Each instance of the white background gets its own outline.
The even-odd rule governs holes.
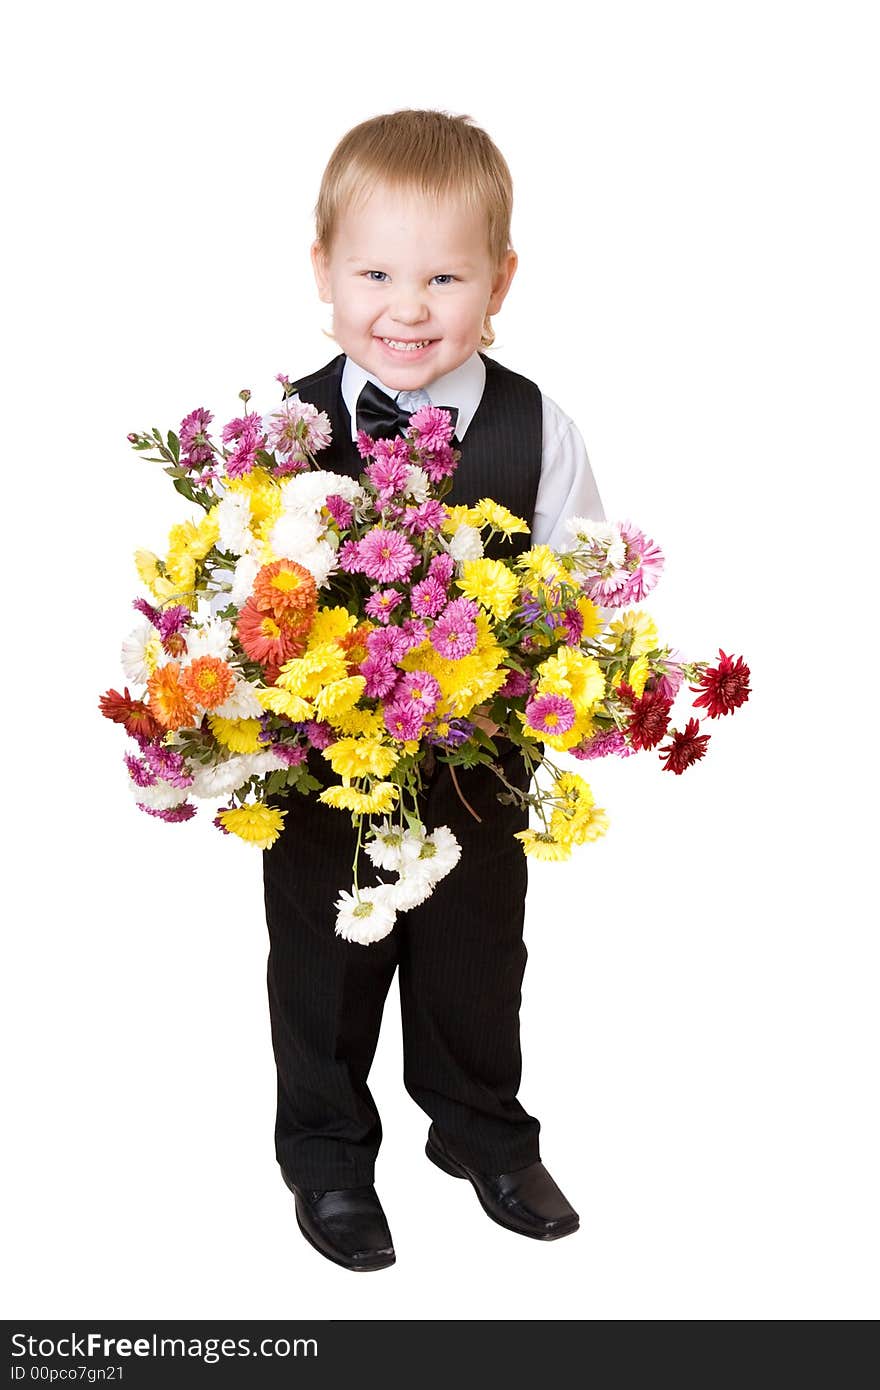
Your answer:
[[[875,584],[878,348],[877,47],[871,4],[675,3],[571,6],[192,4],[18,6],[7,21],[6,130],[16,132],[8,170],[4,484],[6,929],[2,1011],[9,1125],[3,1148],[8,1317],[862,1319],[876,1316],[877,1181],[876,664]],[[129,450],[127,430],[174,426],[197,405],[228,419],[243,385],[273,405],[278,370],[298,377],[335,356],[307,258],[322,167],[342,133],[371,114],[412,105],[470,114],[497,142],[513,170],[518,274],[497,323],[496,358],[533,379],[579,423],[609,517],[634,519],[666,552],[666,574],[646,605],[666,638],[695,660],[742,653],[752,670],[753,698],[732,718],[708,722],[709,756],[679,779],[651,755],[587,768],[612,830],[566,865],[531,868],[521,1099],[542,1121],[542,1157],[583,1219],[578,1235],[547,1245],[508,1233],[485,1218],[470,1187],[440,1174],[422,1155],[428,1121],[402,1090],[398,1003],[393,986],[371,1083],[386,1127],[376,1178],[398,1251],[396,1267],[360,1280],[322,1260],[301,1238],[272,1153],[275,1076],[265,993],[266,938],[259,855],[216,834],[207,808],[190,824],[169,827],[136,811],[125,786],[124,734],[98,715],[98,695],[123,683],[118,646],[135,621],[134,547],[162,549],[170,523],[187,513],[164,474]]]

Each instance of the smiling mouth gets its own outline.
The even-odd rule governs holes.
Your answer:
[[[430,339],[425,340],[423,339],[401,339],[382,337],[380,335],[379,340],[392,350],[402,353],[418,351],[428,346],[436,340]]]

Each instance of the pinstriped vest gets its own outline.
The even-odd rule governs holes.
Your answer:
[[[540,389],[534,382],[480,353],[487,371],[483,396],[462,440],[453,439],[453,445],[461,453],[451,489],[444,499],[445,505],[474,505],[483,497],[491,497],[532,526],[542,463],[543,413]],[[327,414],[332,426],[332,443],[317,455],[318,466],[356,478],[364,471],[364,462],[351,438],[351,419],[340,389],[345,356],[341,353],[322,368],[290,384],[287,394],[297,391],[301,399]],[[532,535],[514,534],[509,541],[495,535],[485,543],[485,554],[492,559],[512,558],[531,547]]]

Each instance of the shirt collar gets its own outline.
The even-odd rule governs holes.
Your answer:
[[[432,404],[443,407],[457,407],[459,413],[454,435],[461,441],[481,401],[485,385],[486,366],[477,350],[455,369],[436,378],[425,386]],[[391,388],[346,355],[342,373],[341,388],[343,399],[351,418],[351,438],[354,443],[357,437],[356,414],[356,402],[361,390],[368,379],[394,399],[400,388]]]

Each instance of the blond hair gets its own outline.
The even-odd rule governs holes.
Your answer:
[[[329,256],[342,213],[365,201],[379,180],[396,190],[414,190],[433,198],[451,195],[459,197],[467,207],[486,213],[489,256],[494,270],[499,269],[509,247],[513,191],[509,167],[490,137],[467,116],[429,109],[404,109],[370,118],[349,130],[336,145],[324,172],[315,209],[316,239]],[[489,348],[496,339],[489,314],[485,316],[480,346]]]

